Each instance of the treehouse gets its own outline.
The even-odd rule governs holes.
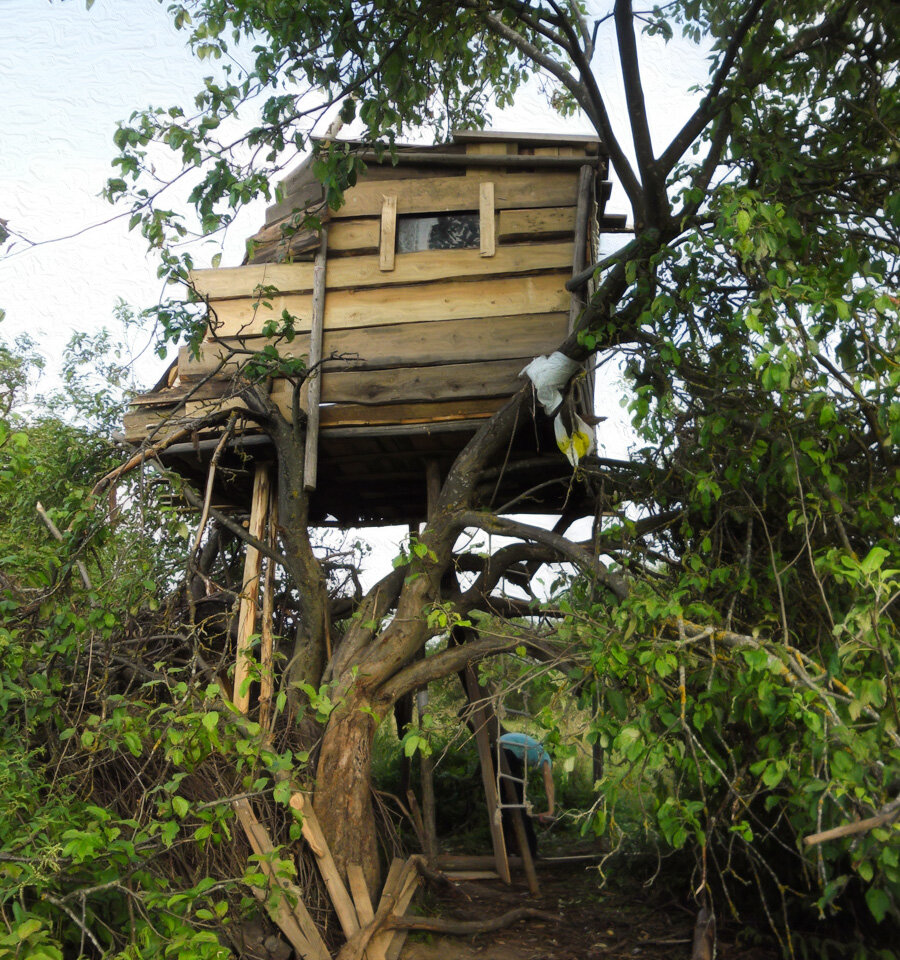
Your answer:
[[[584,291],[569,293],[565,283],[595,259],[599,233],[624,230],[624,218],[605,215],[607,161],[596,138],[465,131],[438,147],[398,147],[395,163],[361,144],[353,144],[367,164],[367,173],[347,193],[339,210],[325,208],[323,190],[307,162],[282,182],[282,199],[268,210],[264,227],[249,241],[247,261],[240,267],[194,271],[191,280],[209,307],[209,332],[197,358],[183,349],[162,388],[136,398],[124,422],[128,441],[160,447],[160,457],[185,476],[199,480],[222,435],[222,425],[205,426],[211,413],[242,409],[242,368],[252,354],[274,347],[283,358],[305,358],[309,372],[294,404],[294,381],[274,376],[265,382],[270,398],[289,419],[296,410],[307,419],[306,477],[313,521],[346,525],[419,522],[427,513],[426,473],[442,476],[473,433],[525,384],[520,372],[534,357],[551,352],[564,340],[583,302]],[[485,477],[484,502],[499,506],[535,486],[544,492],[516,503],[516,512],[555,512],[564,500],[573,469],[558,450],[549,421],[539,409],[522,422],[495,474]],[[268,439],[249,419],[240,422],[223,452],[219,501],[245,505],[253,464],[273,457]],[[292,339],[271,336],[286,313],[294,318]],[[306,210],[320,216],[322,230],[302,229]]]

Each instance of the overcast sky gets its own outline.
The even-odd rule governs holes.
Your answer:
[[[127,220],[98,196],[111,172],[110,161],[116,154],[112,139],[117,124],[137,108],[190,103],[210,65],[195,61],[158,0],[97,0],[88,12],[84,0],[0,0],[0,76],[6,94],[0,143],[0,216],[36,246],[16,240],[12,254],[0,261],[0,305],[8,315],[0,327],[0,339],[7,339],[27,331],[55,367],[73,331],[93,332],[105,325],[114,327],[114,304],[121,299],[138,310],[156,303],[162,292],[153,258],[146,256],[143,238],[127,231]],[[705,52],[687,44],[644,40],[640,46],[651,126],[657,151],[678,130],[695,102],[688,89],[706,77]],[[495,130],[592,133],[583,118],[564,121],[553,114],[535,91],[521,97],[515,107],[494,117]],[[608,20],[601,31],[593,64],[624,147],[629,149],[611,25]],[[618,385],[606,382],[599,395],[611,419],[599,428],[600,453],[624,456],[628,440],[626,418],[618,406]],[[156,380],[164,367],[148,347],[152,335],[147,332],[132,338],[137,387],[146,388]],[[263,219],[263,203],[233,226],[221,265],[240,264],[244,238],[254,233]],[[388,546],[401,538],[403,530],[371,532],[370,541]],[[193,251],[197,264],[207,265],[216,249],[210,246]],[[615,188],[609,209],[625,213],[624,196]]]

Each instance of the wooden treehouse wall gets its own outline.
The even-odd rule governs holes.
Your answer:
[[[266,224],[252,240],[249,262],[242,267],[195,271],[194,287],[209,303],[210,331],[197,359],[182,349],[170,388],[137,397],[125,421],[126,438],[136,443],[159,438],[214,410],[241,407],[238,373],[248,353],[265,347],[264,326],[287,311],[295,318],[296,338],[277,344],[285,357],[323,356],[319,389],[320,478],[329,470],[328,484],[357,468],[341,453],[340,439],[407,438],[398,444],[417,455],[455,455],[464,439],[463,430],[492,415],[523,383],[517,375],[532,358],[555,348],[569,330],[571,295],[564,286],[588,251],[574,249],[575,222],[601,211],[608,191],[596,142],[571,138],[548,144],[539,138],[488,139],[473,133],[451,145],[401,155],[398,166],[371,165],[367,177],[347,192],[344,206],[328,213],[322,332],[313,336],[317,235],[284,235],[296,207],[316,200],[317,185],[303,171],[284,182],[285,198],[269,210]],[[416,218],[448,217],[465,218],[478,228],[467,248],[403,251],[397,232]],[[268,384],[271,397],[286,416],[291,416],[291,382],[274,378]],[[308,410],[308,381],[300,405]],[[295,262],[275,262],[288,255]]]

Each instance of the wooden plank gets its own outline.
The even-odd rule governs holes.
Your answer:
[[[261,555],[255,547],[248,545],[246,547],[237,631],[233,703],[242,714],[248,714],[250,698],[248,678],[249,674],[250,638],[255,632],[261,564]],[[264,540],[269,500],[269,466],[259,462],[255,469],[249,524],[249,533],[258,540]]]
[[[362,868],[359,864],[350,863],[347,868],[348,882],[361,927],[371,923],[374,918],[374,912]]]
[[[304,461],[304,487],[307,492],[315,490],[317,480],[319,418],[319,407],[322,390],[321,369],[317,369],[322,359],[323,334],[326,290],[327,232],[323,229],[321,233],[320,249],[316,257],[314,269],[314,284],[312,302],[312,313],[308,367],[311,373],[307,383],[307,408],[308,416],[305,440]]]
[[[392,913],[399,917],[405,915],[408,907],[421,882],[421,878],[416,872],[407,882],[398,897],[398,902]],[[390,939],[387,943],[385,950],[385,960],[398,960],[400,954],[410,931],[398,929],[390,932]]]
[[[452,427],[455,423],[477,425],[477,420],[489,418],[506,402],[506,397],[481,400],[468,400],[439,403],[424,403],[402,404],[379,407],[365,407],[357,405],[336,405],[322,409],[322,429],[332,430],[343,427],[364,427],[377,431],[381,428],[389,429],[396,426],[407,432],[420,431],[430,425]]]
[[[492,880],[497,879],[501,879],[498,873],[493,870],[455,870],[453,871],[445,871],[445,876],[450,879],[463,881],[489,879]]]
[[[317,860],[320,872],[324,881],[345,937],[349,939],[359,928],[359,920],[352,900],[343,882],[319,824],[311,803],[305,795],[299,792],[294,792],[289,801],[292,808],[298,810],[303,817],[302,832],[304,837]]]
[[[321,403],[348,403],[364,405],[374,405],[489,397],[509,397],[524,383],[518,375],[531,358],[523,357],[480,363],[448,364],[440,366],[397,368],[386,370],[325,373],[321,379],[322,388]],[[285,416],[289,415],[291,407],[291,391],[289,387],[283,392],[273,393],[273,398]],[[279,402],[283,396],[284,408]]]
[[[255,896],[264,904],[271,917],[303,960],[330,960],[331,956],[316,926],[302,900],[302,892],[287,880],[279,877],[271,863],[266,862],[266,858],[275,848],[265,829],[256,817],[247,799],[235,801],[233,808],[254,853],[260,858],[259,869],[267,878],[270,887],[279,890],[282,895],[271,905],[266,891],[252,888]],[[294,906],[289,902],[288,897],[296,901]]]
[[[478,209],[479,183],[482,178],[494,180],[497,206],[500,210],[515,207],[541,207],[575,205],[578,176],[573,172],[499,174],[488,167],[472,177],[454,177],[393,181],[397,189],[398,215],[447,212]],[[380,213],[384,186],[378,182],[368,183],[363,181],[345,193],[345,205],[330,214],[333,220],[364,216],[375,216]]]
[[[395,869],[396,859],[390,867],[394,874],[389,873],[388,880],[385,884],[379,906],[380,910],[387,897],[395,897],[395,902],[390,911],[391,916],[403,916],[421,880],[412,861],[402,862],[399,870]],[[370,941],[366,951],[370,960],[387,960],[391,957],[396,957],[406,938],[406,931],[387,930],[375,934]],[[396,951],[392,949],[398,944]]]
[[[379,271],[394,271],[395,260],[397,207],[397,199],[395,195],[383,197],[382,203],[379,260]]]
[[[575,206],[566,206],[538,209],[515,209],[499,211],[498,218],[497,239],[502,244],[511,240],[564,236],[571,237],[575,228]]]
[[[486,321],[480,318],[413,324],[388,325],[363,331],[352,329],[324,331],[323,356],[339,358],[325,360],[326,371],[380,369],[403,366],[418,366],[441,362],[487,361],[512,357],[533,357],[555,348],[566,336],[568,313],[558,313],[497,317]],[[248,359],[247,352],[237,354],[233,351],[261,351],[270,341],[264,337],[230,339],[201,344],[198,359],[186,346],[179,351],[178,374],[183,385],[213,375],[231,378]],[[279,355],[285,358],[306,357],[309,352],[309,334],[299,334],[289,343],[277,343]]]
[[[564,285],[570,274],[569,270],[533,276],[459,282],[441,282],[408,286],[340,291],[328,295],[325,311],[325,329],[344,329],[352,327],[371,327],[394,323],[418,323],[439,320],[508,316],[514,314],[552,313],[569,309],[570,297]],[[271,299],[269,308],[259,306],[250,299],[222,301],[215,304],[215,332],[219,337],[259,336],[268,320],[278,320],[284,310],[296,318],[295,325],[298,331],[310,329],[311,301],[310,296],[286,295]]]
[[[573,253],[572,242],[554,242],[545,244],[508,245],[499,249],[491,262],[485,262],[479,250],[433,250],[396,254],[394,268],[386,276],[379,257],[367,256],[330,260],[328,266],[327,287],[328,291],[400,284],[410,284],[473,277],[526,273],[571,267]],[[218,301],[239,298],[250,298],[255,305],[261,288],[273,288],[278,292],[261,298],[267,300],[285,294],[312,292],[314,282],[314,265],[310,263],[255,264],[238,267],[191,271],[190,279],[199,293],[214,302],[214,309],[219,310]]]
[[[490,130],[465,129],[452,131],[453,142],[466,144],[500,140],[511,144],[548,145],[562,145],[578,147],[597,153],[602,143],[596,134],[541,134],[525,131],[504,131],[500,133]]]
[[[490,181],[480,182],[479,207],[480,241],[480,257],[485,258],[494,258],[496,251],[495,228],[495,209],[494,184]]]

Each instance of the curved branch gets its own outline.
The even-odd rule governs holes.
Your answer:
[[[629,592],[627,584],[623,578],[610,572],[601,562],[579,546],[559,534],[531,525],[492,515],[487,515],[472,511],[462,511],[457,518],[465,526],[472,526],[490,533],[532,541],[548,546],[562,558],[567,559],[586,570],[613,593],[620,600],[624,600]]]
[[[405,694],[420,688],[431,682],[458,672],[468,665],[492,654],[503,652],[523,643],[521,636],[489,636],[460,646],[450,647],[436,654],[414,662],[399,672],[379,690],[379,697],[385,697],[390,704]]]

